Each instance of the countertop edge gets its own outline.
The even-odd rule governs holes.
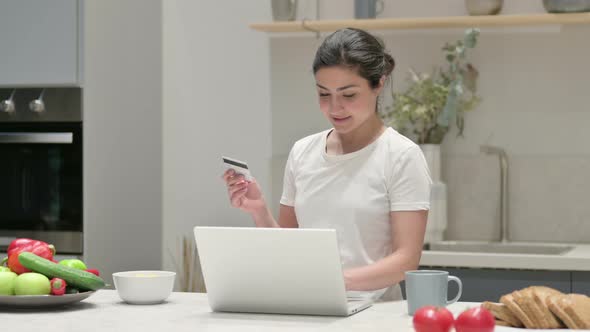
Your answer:
[[[421,266],[435,266],[454,267],[477,268],[514,269],[539,270],[572,271],[590,271],[590,245],[578,245],[575,249],[568,253],[563,255],[538,255],[516,254],[473,253],[460,252],[435,251],[423,251],[420,263]]]

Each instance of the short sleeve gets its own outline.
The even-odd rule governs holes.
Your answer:
[[[283,182],[283,188],[282,195],[280,200],[280,204],[288,206],[294,206],[295,197],[296,191],[295,184],[294,163],[295,163],[293,155],[294,155],[293,149],[291,149],[287,161],[285,168]]]
[[[418,145],[414,145],[406,150],[393,166],[389,178],[388,185],[387,183],[390,203],[390,211],[403,211],[426,210],[430,210],[430,194],[432,181],[430,175],[426,161],[422,152]]]

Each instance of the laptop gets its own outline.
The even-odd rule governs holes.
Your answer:
[[[347,298],[339,252],[336,231],[331,229],[301,229],[238,227],[197,227],[193,229],[210,307],[214,311],[339,316],[349,316],[369,307],[373,303],[371,298]]]

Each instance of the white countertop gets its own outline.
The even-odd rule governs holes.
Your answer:
[[[3,329],[9,331],[29,331],[58,332],[73,331],[77,332],[112,331],[170,332],[191,331],[216,331],[225,332],[238,331],[242,332],[251,331],[261,332],[268,331],[337,331],[341,332],[352,331],[413,331],[411,317],[407,315],[406,301],[376,303],[371,307],[350,317],[333,317],[236,313],[215,313],[211,311],[205,294],[174,292],[165,303],[156,305],[129,305],[121,301],[114,290],[101,290],[82,302],[71,306],[58,309],[0,309]],[[449,307],[454,312],[460,312],[469,305],[478,305],[471,303],[457,303]]]
[[[586,244],[577,245],[573,243],[574,249],[561,255],[542,255],[520,254],[480,253],[433,251],[424,250],[422,254],[420,265],[425,266],[457,267],[515,269],[551,270],[574,271],[590,271],[590,245]]]

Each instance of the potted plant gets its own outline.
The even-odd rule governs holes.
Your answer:
[[[476,107],[481,100],[476,93],[476,82],[478,73],[474,66],[466,61],[467,51],[476,47],[479,29],[467,29],[463,38],[453,43],[446,43],[442,49],[447,62],[446,66],[437,68],[431,73],[417,73],[414,69],[409,69],[409,84],[406,90],[400,93],[392,92],[393,104],[385,109],[382,115],[385,122],[421,146],[424,152],[435,181],[440,180],[440,145],[454,121],[458,129],[458,136],[462,136],[464,129],[464,114]]]

